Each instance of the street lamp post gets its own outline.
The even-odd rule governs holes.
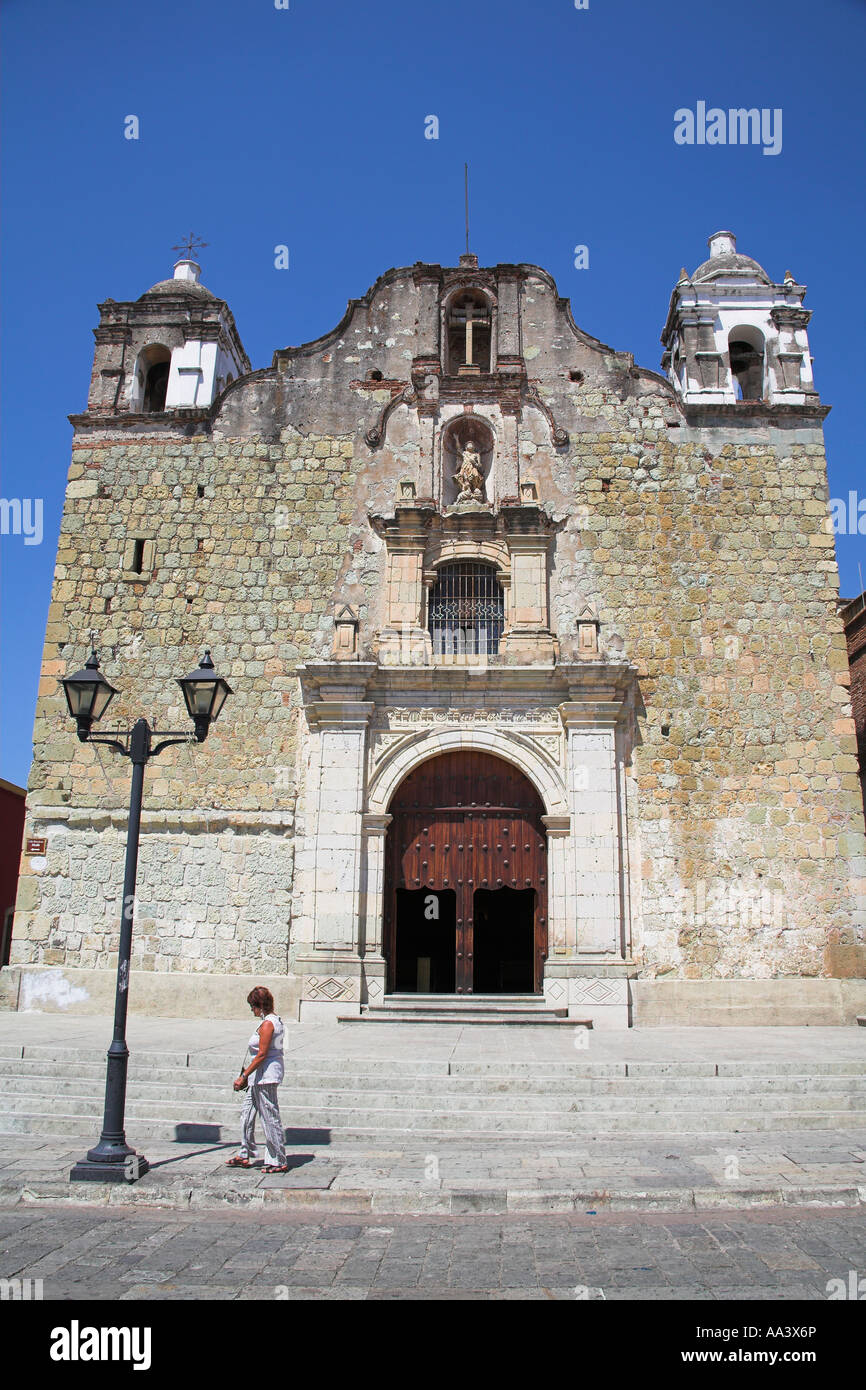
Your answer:
[[[169,745],[205,740],[211,723],[217,718],[231,689],[227,682],[216,674],[208,650],[197,669],[179,680],[189,714],[194,722],[194,734],[153,730],[145,718],[138,719],[131,730],[93,734],[92,727],[102,716],[116,692],[99,669],[95,650],[82,670],[62,680],[70,714],[76,719],[78,739],[107,745],[130,759],[133,767],[129,811],[123,897],[120,926],[113,1038],[107,1056],[104,1118],[99,1143],[70,1170],[71,1181],[136,1181],[150,1169],[146,1158],[127,1145],[125,1134],[125,1108],[128,1056],[126,1029],[136,880],[145,765]]]

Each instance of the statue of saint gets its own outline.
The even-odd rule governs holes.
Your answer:
[[[457,502],[468,500],[484,501],[484,480],[481,468],[481,460],[474,444],[470,441],[462,450],[462,461],[453,478],[458,487]]]

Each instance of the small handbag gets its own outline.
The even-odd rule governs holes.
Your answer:
[[[237,1089],[239,1090],[244,1090],[248,1089],[249,1083],[249,1079],[243,1073],[244,1065],[247,1055],[246,1053],[237,1079],[243,1078],[243,1085]]]

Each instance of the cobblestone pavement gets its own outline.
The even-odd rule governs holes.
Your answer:
[[[45,1300],[455,1299],[574,1300],[828,1300],[831,1288],[850,1290],[852,1272],[866,1273],[866,1212],[821,1209],[739,1211],[708,1219],[698,1215],[584,1215],[357,1218],[315,1218],[286,1212],[117,1210],[82,1206],[46,1209],[0,1206],[0,1277],[42,1279]]]

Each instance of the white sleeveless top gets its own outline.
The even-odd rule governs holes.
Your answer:
[[[263,1062],[249,1076],[249,1085],[278,1084],[284,1079],[283,1041],[284,1037],[284,1024],[276,1014],[270,1014],[261,1020],[259,1027],[266,1021],[272,1023],[274,1030],[269,1049]],[[258,1027],[249,1040],[249,1052],[248,1065],[258,1053],[260,1044]]]

